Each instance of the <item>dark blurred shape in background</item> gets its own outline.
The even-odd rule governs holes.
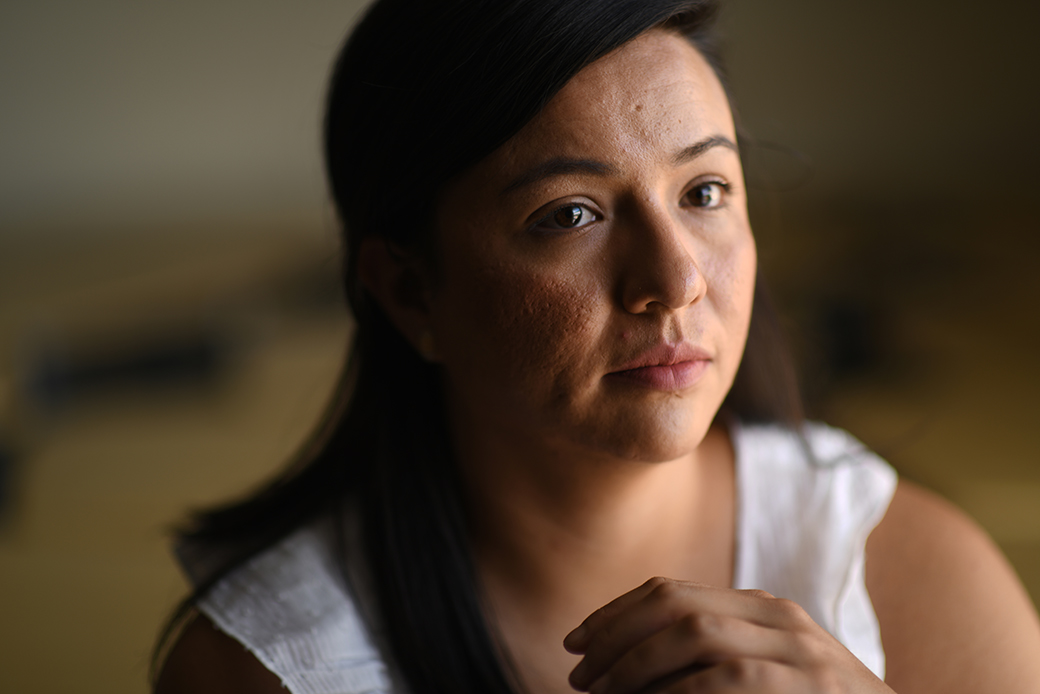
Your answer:
[[[163,529],[187,508],[241,492],[278,468],[314,424],[341,366],[350,327],[339,296],[336,224],[325,197],[318,138],[325,74],[359,6],[358,1],[130,3],[16,0],[0,5],[0,518],[0,689],[13,691],[144,692],[147,655],[158,625],[185,585],[167,554]],[[731,86],[747,136],[742,142],[761,261],[800,360],[810,413],[857,434],[909,476],[943,493],[975,515],[1007,552],[1036,600],[1040,595],[1040,319],[1040,215],[1035,192],[1040,181],[1040,59],[1034,35],[1040,24],[1040,3],[915,0],[855,3],[826,0],[723,0]]]
[[[214,387],[214,382],[227,365],[228,357],[226,350],[213,335],[174,335],[139,345],[118,345],[102,354],[68,357],[46,347],[38,347],[37,360],[29,371],[28,395],[41,407],[51,411],[70,406],[82,406],[92,395],[109,393],[114,390],[140,390],[145,397],[163,397],[167,389],[189,387]]]

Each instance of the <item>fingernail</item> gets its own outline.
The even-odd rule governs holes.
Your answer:
[[[602,694],[607,691],[610,685],[610,679],[609,674],[605,674],[593,683],[588,690],[589,694]]]
[[[566,636],[563,643],[566,649],[573,652],[576,649],[581,647],[587,635],[587,629],[585,625],[580,625]]]

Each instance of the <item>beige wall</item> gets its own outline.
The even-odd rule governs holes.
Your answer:
[[[142,3],[125,1],[15,0],[0,5],[0,164],[0,205],[3,226],[91,226],[116,220],[147,224],[156,218],[255,217],[275,214],[313,220],[323,201],[322,173],[318,156],[319,126],[325,80],[331,59],[363,4],[355,0],[296,3],[237,0]]]

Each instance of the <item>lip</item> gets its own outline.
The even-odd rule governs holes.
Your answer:
[[[702,349],[688,343],[660,344],[644,352],[618,369],[607,374],[609,378],[629,381],[655,390],[670,391],[681,390],[692,386],[698,382],[712,361],[710,355]]]

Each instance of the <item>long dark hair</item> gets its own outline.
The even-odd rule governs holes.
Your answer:
[[[413,692],[512,692],[518,687],[503,646],[486,618],[469,547],[467,521],[447,433],[439,368],[423,361],[390,323],[359,282],[356,260],[361,240],[374,236],[414,253],[433,254],[432,218],[442,186],[509,140],[581,69],[653,27],[665,26],[685,36],[720,71],[711,29],[716,10],[715,0],[381,0],[370,8],[345,44],[332,76],[325,122],[325,157],[330,185],[343,228],[345,292],[356,319],[353,348],[335,402],[313,438],[283,475],[247,500],[198,514],[180,536],[181,543],[224,557],[181,606],[180,617],[234,566],[311,520],[349,507],[360,516],[364,560],[373,576],[379,614],[393,658]],[[781,346],[778,324],[758,281],[745,356],[723,409],[745,420],[800,422],[801,414],[790,362]]]

